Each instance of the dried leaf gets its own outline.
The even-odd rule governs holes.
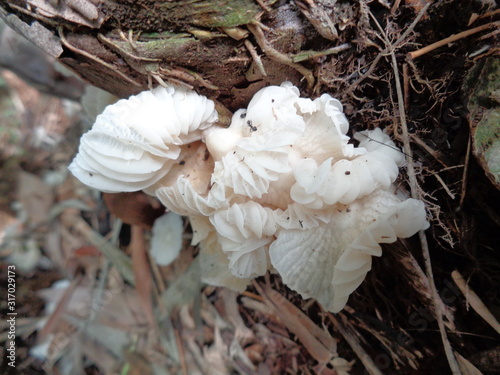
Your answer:
[[[84,235],[90,243],[99,248],[102,252],[118,270],[124,279],[132,285],[135,285],[134,274],[132,270],[132,263],[130,258],[125,255],[122,251],[111,244],[102,236],[91,228],[83,219],[75,216],[68,216],[68,225],[72,226],[77,231]]]
[[[274,307],[275,314],[280,318],[288,329],[295,334],[312,356],[321,363],[328,363],[332,358],[337,356],[336,349],[336,342],[326,331],[319,328],[300,310],[283,296],[266,285],[263,289],[259,287],[262,291],[266,299],[267,304]]]
[[[39,331],[38,340],[39,342],[43,342],[46,338],[48,334],[53,333],[58,323],[61,319],[63,314],[67,312],[67,308],[71,299],[74,298],[74,293],[78,286],[82,278],[81,277],[77,277],[65,288],[64,293],[57,303],[54,309],[49,318],[40,332]],[[38,292],[44,297],[43,296],[43,291]]]
[[[483,373],[478,369],[470,362],[458,353],[455,351],[454,353],[457,359],[461,372],[462,375],[483,375]]]
[[[21,171],[18,176],[18,190],[17,197],[28,216],[29,223],[35,226],[43,224],[47,222],[54,198],[53,188],[45,183],[42,179],[33,174]]]
[[[101,13],[99,12],[97,7],[89,0],[69,0],[52,2],[43,0],[28,0],[29,4],[35,7],[37,13],[45,17],[51,18],[58,17],[70,22],[94,28],[100,27],[104,19]]]

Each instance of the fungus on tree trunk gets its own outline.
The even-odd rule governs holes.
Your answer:
[[[210,284],[243,290],[251,279],[269,271],[279,273],[286,284],[306,298],[316,298],[325,309],[337,312],[344,307],[350,294],[360,285],[371,267],[371,257],[383,254],[379,243],[395,242],[398,237],[408,237],[428,226],[423,202],[401,198],[394,185],[404,158],[390,138],[380,129],[363,131],[353,136],[360,142],[357,147],[350,143],[349,126],[339,101],[326,94],[314,100],[299,97],[299,90],[288,81],[279,86],[269,86],[259,91],[250,102],[247,109],[236,111],[228,128],[218,126],[214,102],[186,89],[174,86],[154,89],[121,101],[107,108],[90,131],[82,137],[81,149],[69,169],[84,183],[103,191],[122,191],[143,190],[158,197],[169,210],[189,217],[193,232],[193,244],[199,244],[203,280]]]

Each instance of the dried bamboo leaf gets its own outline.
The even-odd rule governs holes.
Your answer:
[[[305,314],[283,296],[268,286],[264,287],[257,287],[262,290],[263,297],[266,297],[266,303],[274,308],[274,312],[283,322],[288,329],[295,334],[312,356],[321,363],[328,363],[332,358],[337,356],[335,340],[325,331],[316,326]]]

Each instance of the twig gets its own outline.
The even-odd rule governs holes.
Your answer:
[[[346,91],[346,93],[350,93],[365,79],[371,75],[381,58],[391,51],[399,47],[399,46],[407,37],[413,30],[420,20],[424,15],[430,5],[431,4],[426,4],[421,10],[415,19],[410,25],[407,29],[396,42],[391,44],[386,37],[386,44],[388,44],[385,49],[381,51],[373,61],[368,70],[359,78],[353,83],[349,87]],[[377,20],[373,17],[377,25],[381,30],[383,32]]]
[[[474,34],[488,29],[492,27],[496,27],[500,25],[500,21],[497,21],[479,26],[472,29],[467,30],[457,34],[452,35],[446,38],[427,46],[415,51],[408,53],[409,58],[414,59],[445,45],[456,41]]]
[[[460,290],[465,297],[468,304],[475,310],[477,314],[481,316],[497,333],[500,333],[500,324],[490,311],[484,304],[477,294],[470,288],[459,271],[455,270],[451,274],[453,280]]]
[[[245,39],[244,44],[245,46],[248,50],[257,67],[261,73],[263,77],[267,77],[267,74],[264,67],[261,59],[252,43],[247,39]]]
[[[419,199],[419,193],[415,170],[413,162],[412,151],[410,144],[410,140],[404,106],[404,97],[402,87],[399,76],[399,70],[395,52],[395,46],[391,44],[386,34],[374,16],[370,13],[372,18],[383,35],[387,45],[386,48],[390,53],[393,71],[395,80],[397,97],[397,105],[400,119],[403,142],[403,149],[406,156],[407,168],[407,172],[410,184],[411,196],[415,199]],[[429,280],[429,288],[432,294],[433,306],[445,352],[451,370],[454,375],[462,374],[460,368],[450,343],[446,334],[443,317],[444,311],[439,303],[440,299],[434,280],[427,239],[424,231],[420,230],[418,234],[421,244],[422,252],[426,268],[426,272]],[[418,16],[422,16],[429,4],[422,9]],[[396,43],[404,39],[402,35]],[[411,25],[415,25],[414,21]]]
[[[468,172],[469,162],[471,151],[471,146],[472,142],[471,137],[469,137],[467,147],[464,164],[463,176],[462,177],[461,195],[458,209],[461,209],[466,196],[467,178]]]
[[[137,291],[144,308],[144,312],[152,328],[156,327],[156,322],[154,317],[152,295],[151,297],[152,283],[151,272],[147,255],[147,250],[145,246],[144,229],[137,225],[131,225],[131,241],[129,247],[131,251],[132,267],[136,283],[135,287]]]
[[[104,66],[114,72],[127,81],[138,87],[143,87],[143,85],[135,81],[117,69],[112,65],[89,53],[76,47],[69,43],[69,42],[64,35],[62,25],[58,29],[58,33],[62,43],[66,47],[72,51],[79,54],[84,56]]]
[[[439,295],[435,285],[427,239],[424,231],[420,229],[419,236],[424,260],[429,281],[429,287],[432,293],[433,297],[434,313],[436,317],[446,356],[451,370],[454,375],[461,374],[460,368],[450,343],[446,334],[443,318],[444,313],[439,303]],[[396,88],[398,100],[398,104],[403,140],[403,147],[404,151],[407,156],[407,172],[410,183],[411,194],[414,199],[419,199],[418,186],[412,157],[409,157],[412,153],[405,112],[404,109],[404,100],[395,53],[392,50],[391,56],[396,84]]]
[[[411,137],[412,141],[416,143],[417,145],[421,147],[426,151],[440,163],[443,167],[448,168],[449,168],[447,164],[443,161],[441,159],[442,155],[441,152],[435,150],[425,143],[421,138],[414,134],[413,134],[409,137]]]
[[[345,43],[338,46],[330,48],[320,51],[303,51],[297,54],[292,57],[292,61],[296,63],[303,61],[333,54],[337,54],[343,51],[350,49],[352,45]]]
[[[349,93],[355,90],[360,83],[372,74],[379,62],[384,56],[383,52],[380,52],[372,62],[370,66],[366,72],[362,75],[354,82],[353,82],[345,92]]]
[[[284,54],[278,51],[273,47],[269,43],[264,34],[260,25],[256,24],[249,24],[247,26],[251,33],[255,36],[256,40],[263,52],[267,55],[272,59],[278,62],[291,67],[297,70],[303,75],[307,82],[308,89],[311,89],[314,85],[315,79],[312,71],[299,64],[293,62],[291,58]]]
[[[404,107],[405,111],[408,110],[409,106],[410,94],[409,85],[408,64],[404,64],[403,67],[403,79],[404,99]]]
[[[401,0],[396,0],[391,9],[391,15],[394,15],[396,11],[399,7],[401,2]]]
[[[185,352],[184,347],[181,336],[177,327],[173,327],[173,329],[178,350],[181,369],[183,375],[188,375],[188,370],[186,362]]]
[[[431,174],[435,176],[438,181],[442,186],[451,199],[455,199],[455,196],[448,187],[439,175],[439,174],[433,171],[429,171]]]
[[[161,61],[161,59],[155,58],[151,58],[134,55],[133,53],[129,52],[113,41],[102,34],[98,32],[97,38],[102,42],[109,47],[118,50],[120,54],[122,54],[125,56],[135,60],[153,62],[157,62]],[[135,51],[137,50],[136,48],[128,38],[127,41],[130,45],[130,48]]]
[[[328,312],[327,311],[327,315],[332,322],[334,326],[345,339],[351,347],[358,357],[363,364],[367,372],[371,375],[382,375],[382,373],[372,359],[366,352],[360,344],[358,340],[352,335],[340,321],[336,319],[334,315]]]

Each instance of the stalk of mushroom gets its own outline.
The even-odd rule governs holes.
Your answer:
[[[107,107],[97,119],[92,129],[83,135],[79,150],[69,169],[82,182],[100,191],[117,192],[142,190],[157,197],[171,211],[189,218],[193,233],[192,243],[199,245],[202,280],[208,284],[244,290],[251,280],[269,271],[279,274],[285,284],[307,298],[315,298],[327,311],[338,312],[344,307],[350,294],[361,284],[371,267],[372,256],[382,256],[381,243],[390,243],[429,227],[423,202],[405,197],[394,186],[405,156],[381,129],[363,131],[353,135],[360,145],[354,146],[347,135],[349,125],[339,101],[326,94],[315,99],[301,98],[298,89],[286,81],[280,86],[269,86],[256,93],[246,108],[235,112],[229,127],[219,127],[214,102],[188,89],[176,86],[162,87],[141,93]]]

